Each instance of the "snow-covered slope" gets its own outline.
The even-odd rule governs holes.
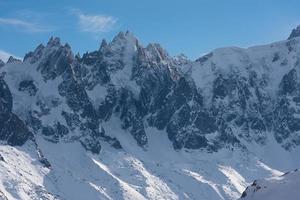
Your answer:
[[[154,146],[145,152],[133,143],[124,143],[124,149],[120,151],[115,149],[108,145],[103,146],[103,151],[98,155],[88,152],[78,143],[60,143],[54,144],[41,138],[36,139],[44,155],[51,164],[49,169],[40,163],[32,145],[27,143],[21,147],[1,146],[0,153],[4,160],[0,164],[1,180],[0,189],[8,199],[79,199],[187,199],[238,199],[245,188],[249,185],[251,180],[263,177],[276,175],[282,173],[268,167],[256,157],[247,153],[235,152],[225,150],[214,154],[198,152],[175,152],[167,139],[163,137],[161,132],[150,130],[154,132],[154,137],[150,139],[150,144]],[[165,139],[157,143],[161,137]]]
[[[300,186],[300,174],[299,170],[294,170],[296,171],[289,172],[284,174],[280,176],[272,177],[267,179],[254,181],[251,186],[248,187],[242,195],[241,200],[282,200],[284,199],[295,200],[299,199],[300,195],[299,184]]]
[[[132,33],[128,32],[119,34],[110,42],[103,41],[98,50],[74,56],[69,44],[61,44],[59,38],[51,38],[46,45],[41,44],[34,51],[27,54],[22,61],[11,58],[5,65],[0,67],[0,156],[0,198],[15,199],[64,199],[68,200],[95,199],[180,199],[233,200],[238,199],[246,188],[253,180],[281,175],[300,166],[300,56],[300,38],[296,30],[288,40],[245,49],[234,47],[218,49],[192,62],[183,56],[172,57],[158,44],[150,44],[144,48]]]

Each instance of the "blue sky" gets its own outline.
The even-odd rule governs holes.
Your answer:
[[[281,0],[150,0],[50,0],[0,0],[0,56],[9,53],[21,57],[27,52],[34,49],[38,44],[47,42],[50,36],[59,36],[63,42],[68,42],[72,47],[73,51],[81,53],[98,49],[102,38],[110,39],[120,31],[128,30],[134,33],[144,45],[150,42],[158,42],[172,55],[183,53],[194,59],[216,48],[227,46],[235,46],[246,47],[258,44],[262,44],[287,38],[292,28],[300,24],[300,0],[285,1]]]

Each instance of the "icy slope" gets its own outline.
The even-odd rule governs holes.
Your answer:
[[[14,199],[29,199],[58,199],[58,197],[50,193],[49,187],[54,187],[54,182],[51,183],[47,181],[47,175],[50,171],[50,169],[44,167],[39,161],[35,146],[31,142],[21,147],[14,147],[6,145],[0,145],[0,153],[1,157],[0,166],[0,192],[0,200],[1,198],[1,194],[9,200]]]
[[[298,200],[300,197],[300,192],[299,188],[300,182],[300,172],[297,170],[294,171],[286,173],[281,176],[272,177],[267,179],[254,181],[251,186],[248,187],[242,195],[241,200],[286,200],[284,199],[293,200]]]
[[[237,199],[251,180],[261,177],[273,175],[276,170],[268,169],[256,157],[239,152],[224,151],[212,154],[207,154],[199,152],[174,152],[170,143],[166,138],[159,142],[158,138],[162,138],[162,132],[151,130],[155,137],[149,139],[153,147],[146,151],[143,150],[135,144],[125,143],[122,151],[114,149],[108,145],[104,146],[102,152],[98,155],[94,155],[88,152],[78,143],[62,143],[54,144],[41,138],[37,140],[45,156],[51,164],[50,170],[40,164],[33,148],[28,144],[18,148],[2,145],[0,153],[5,161],[0,161],[1,189],[9,199],[36,199],[40,198],[49,199],[67,199],[78,200],[87,198],[92,200],[103,199],[206,199],[210,200],[225,199]]]

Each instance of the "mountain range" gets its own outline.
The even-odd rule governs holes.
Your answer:
[[[275,190],[294,188],[299,179],[297,171],[284,176],[284,173],[299,168],[300,126],[300,26],[293,30],[288,39],[270,44],[247,48],[229,47],[217,49],[193,61],[182,54],[178,56],[171,56],[158,44],[150,44],[143,46],[131,32],[121,32],[110,42],[103,40],[97,50],[80,55],[74,55],[69,44],[62,44],[59,38],[52,37],[46,45],[41,44],[34,50],[25,55],[23,61],[10,57],[6,63],[0,61],[0,199],[62,199],[71,200],[90,199],[197,199],[212,200],[265,199],[263,195],[271,193]],[[291,180],[291,188],[271,180],[287,180]],[[258,184],[261,188],[271,188],[271,192],[259,194]],[[288,199],[297,199],[300,195],[296,190]],[[253,180],[264,179],[258,183]]]

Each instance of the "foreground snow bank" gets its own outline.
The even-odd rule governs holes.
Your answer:
[[[161,199],[174,200],[183,199],[234,200],[238,199],[250,181],[263,177],[268,177],[281,174],[281,172],[274,169],[272,165],[267,164],[254,155],[241,151],[221,151],[215,154],[198,151],[174,151],[171,143],[163,132],[152,129],[147,130],[149,137],[149,149],[143,149],[136,145],[134,138],[131,142],[122,130],[112,129],[111,125],[111,132],[117,132],[125,138],[117,138],[122,142],[123,150],[117,150],[104,143],[103,148],[99,155],[88,153],[78,142],[70,143],[53,143],[46,140],[41,137],[37,137],[37,146],[52,166],[48,168],[41,163],[35,146],[28,143],[21,147],[13,147],[6,145],[0,145],[0,155],[4,158],[0,163],[0,198],[29,200],[34,199],[57,199],[76,200],[87,199],[92,200],[105,199],[109,200],[114,199]]]
[[[261,180],[254,181],[252,185],[248,187],[247,188],[242,195],[241,200],[296,200],[300,199],[300,171],[298,170],[294,170],[296,171],[286,173],[283,175]]]

